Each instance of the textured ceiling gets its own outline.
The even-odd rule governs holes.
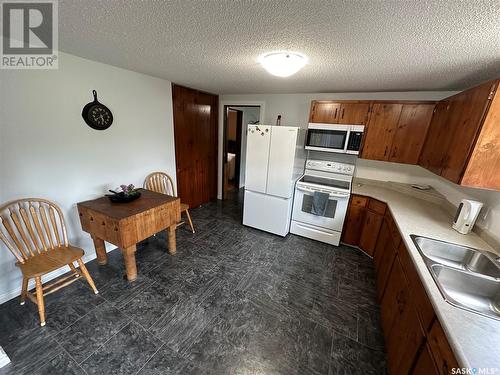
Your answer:
[[[414,90],[448,90],[461,89],[500,75],[500,0],[433,1],[429,0],[397,1],[362,0],[330,1],[308,0],[201,1],[59,0],[59,46],[62,51],[90,59],[159,77],[181,84],[216,93],[329,92],[405,91]],[[257,62],[258,56],[266,52],[287,49],[307,54],[310,62],[302,71],[289,78],[271,77]]]

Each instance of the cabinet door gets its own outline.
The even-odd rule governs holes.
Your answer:
[[[367,123],[370,105],[369,103],[343,103],[341,107],[339,119],[339,123],[343,124],[347,124],[364,125]]]
[[[451,140],[450,125],[448,121],[451,105],[452,104],[450,100],[446,100],[438,103],[435,108],[429,127],[424,145],[419,158],[419,165],[439,175],[442,171],[443,163],[445,157]]]
[[[466,171],[461,181],[461,185],[491,189],[500,190],[500,175],[498,172],[500,169],[500,128],[498,125],[500,122],[500,91],[497,86],[496,93],[489,108],[488,112],[481,129],[481,133],[477,141],[472,155],[468,163]]]
[[[389,228],[385,219],[382,224],[379,236],[375,250],[374,258],[376,271],[377,293],[379,301],[383,298],[387,283],[388,278],[393,264],[396,253],[396,251],[393,245]]]
[[[365,136],[363,149],[361,157],[366,159],[379,160],[388,160],[390,150],[402,108],[402,104],[377,103],[374,104],[372,112]]]
[[[459,183],[465,170],[466,164],[469,157],[475,144],[482,122],[484,116],[487,111],[491,99],[490,95],[495,87],[495,83],[490,82],[458,94],[455,98],[457,105],[452,107],[449,120],[450,124],[452,137],[441,175],[452,182]]]
[[[410,164],[417,164],[427,133],[435,104],[404,104],[401,113],[398,123],[396,132],[393,141],[390,154],[389,161]]]
[[[383,219],[383,215],[382,215],[370,210],[367,210],[364,221],[361,236],[359,242],[359,247],[369,255],[373,256],[375,249],[381,226]]]
[[[403,270],[398,258],[396,256],[391,272],[381,306],[382,323],[386,337],[386,349],[388,365],[391,374],[408,374],[419,352],[419,349],[424,342],[425,336],[419,322],[414,303],[410,295],[408,286],[405,279]],[[389,330],[385,332],[386,327]]]
[[[435,315],[433,307],[427,295],[426,291],[410,257],[411,257],[403,241],[398,248],[398,255],[404,270],[408,284],[412,286],[411,291],[412,298],[415,302],[421,323],[424,330],[429,329],[434,319]]]
[[[339,123],[339,117],[341,109],[341,104],[339,103],[327,101],[313,101],[311,108],[311,112],[309,122],[318,123]]]
[[[413,370],[411,374],[414,375],[439,375],[436,365],[432,356],[430,347],[426,342],[423,346],[418,358],[416,362]]]
[[[363,228],[364,219],[366,210],[365,207],[368,198],[363,197],[359,197],[354,194],[351,198],[345,222],[343,235],[342,242],[354,246],[358,246],[361,235]]]
[[[437,366],[440,375],[449,375],[452,368],[459,368],[458,363],[448,342],[444,332],[438,320],[436,319],[433,324],[431,329],[427,336],[431,351]]]

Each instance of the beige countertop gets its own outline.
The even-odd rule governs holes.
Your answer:
[[[352,187],[352,193],[373,197],[386,203],[398,227],[407,248],[426,289],[428,295],[458,361],[462,367],[475,368],[497,368],[496,372],[489,372],[500,374],[500,321],[455,307],[446,302],[440,292],[410,236],[415,234],[499,253],[474,232],[464,236],[451,228],[452,217],[447,209],[433,201],[428,201],[393,189],[390,183],[371,182],[367,180],[354,180]]]

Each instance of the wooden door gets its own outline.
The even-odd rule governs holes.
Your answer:
[[[490,94],[495,91],[495,83],[489,82],[463,92],[455,96],[454,99],[457,105],[453,106],[449,118],[452,136],[441,175],[452,182],[459,183],[464,172],[465,172],[466,164],[473,148],[481,126],[483,118],[486,113],[492,97]]]
[[[359,247],[369,255],[373,256],[375,249],[381,226],[383,219],[383,215],[382,215],[370,210],[367,210],[364,221],[363,226],[363,230],[359,242]]]
[[[177,192],[183,203],[187,203],[193,208],[217,198],[217,170],[218,96],[173,84],[172,89],[174,116],[174,129],[177,177]]]
[[[366,159],[379,160],[388,160],[390,148],[392,144],[394,135],[395,133],[402,108],[402,104],[381,103],[374,104],[364,141],[363,151],[361,157]]]
[[[413,375],[439,375],[436,365],[432,356],[430,347],[426,342],[422,348],[420,353],[417,359],[414,367],[411,373]]]
[[[344,227],[342,238],[342,242],[354,246],[358,246],[361,235],[363,228],[364,219],[365,215],[365,207],[367,203],[368,198],[361,196],[356,195],[352,195],[350,201]]]
[[[425,141],[419,159],[419,165],[427,169],[436,174],[441,174],[444,159],[448,150],[452,136],[450,130],[450,124],[448,120],[449,115],[452,104],[452,100],[445,100],[438,103],[435,108],[429,127]]]
[[[339,123],[344,124],[348,124],[365,125],[367,122],[370,107],[370,103],[343,103],[341,107],[339,119]]]
[[[338,123],[339,116],[341,107],[341,104],[339,103],[328,101],[313,101],[311,106],[311,110],[309,122],[316,123]]]
[[[401,113],[392,145],[390,154],[389,161],[410,164],[417,164],[427,133],[435,104],[404,104]]]

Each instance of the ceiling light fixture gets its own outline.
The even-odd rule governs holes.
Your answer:
[[[268,53],[260,56],[259,61],[261,64],[270,74],[281,77],[288,77],[296,73],[301,69],[307,64],[308,60],[306,56],[302,54],[294,52],[274,52],[272,53]]]

